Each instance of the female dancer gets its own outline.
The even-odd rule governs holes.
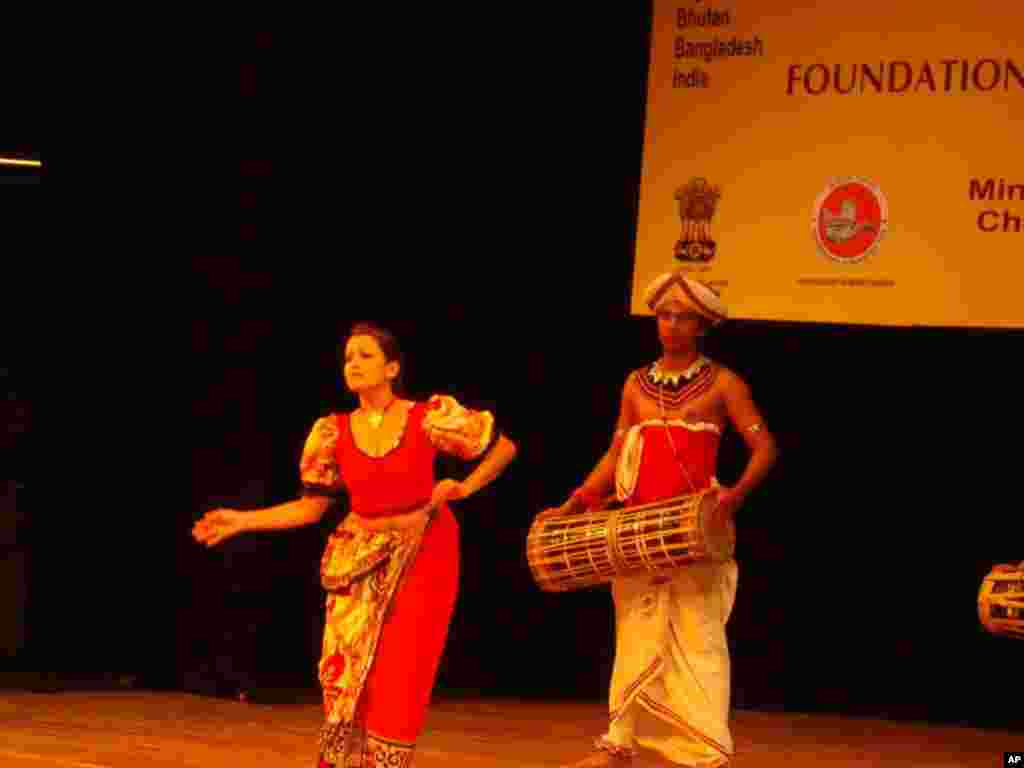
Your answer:
[[[365,323],[354,327],[345,345],[344,377],[347,387],[360,398],[357,410],[319,418],[307,438],[300,465],[303,494],[298,500],[256,511],[213,510],[194,525],[193,537],[209,547],[243,531],[286,529],[319,522],[334,497],[345,491],[351,500],[351,512],[328,541],[321,563],[321,581],[327,591],[325,632],[318,668],[326,720],[320,735],[319,766],[411,766],[416,740],[422,728],[456,597],[459,569],[458,526],[447,502],[467,497],[493,481],[517,454],[513,442],[498,433],[491,412],[467,409],[450,396],[434,396],[421,403],[396,396],[401,367],[397,341],[387,330]],[[480,462],[463,482],[447,479],[434,483],[434,460],[438,451]]]

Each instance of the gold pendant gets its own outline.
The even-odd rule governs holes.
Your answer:
[[[383,411],[371,411],[367,413],[367,420],[370,426],[374,429],[378,429],[382,422],[384,416]]]

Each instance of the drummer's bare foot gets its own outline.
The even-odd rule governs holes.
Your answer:
[[[632,765],[631,758],[617,757],[605,751],[597,751],[578,761],[570,764],[566,764],[560,768],[626,768]]]
[[[601,738],[595,743],[596,751],[576,762],[562,766],[561,768],[628,768],[632,765],[632,761],[635,751],[629,748],[617,746]]]

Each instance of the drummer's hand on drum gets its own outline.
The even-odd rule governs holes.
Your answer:
[[[541,521],[548,518],[553,517],[570,514],[577,512],[582,511],[582,505],[575,496],[571,496],[564,504],[559,507],[548,508],[543,511],[537,516],[536,520]]]

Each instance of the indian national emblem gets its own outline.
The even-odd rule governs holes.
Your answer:
[[[675,197],[679,204],[679,214],[682,224],[681,235],[674,248],[674,255],[678,260],[690,262],[710,262],[716,254],[716,244],[711,235],[710,226],[721,193],[719,187],[711,186],[704,178],[695,178],[676,190]]]

